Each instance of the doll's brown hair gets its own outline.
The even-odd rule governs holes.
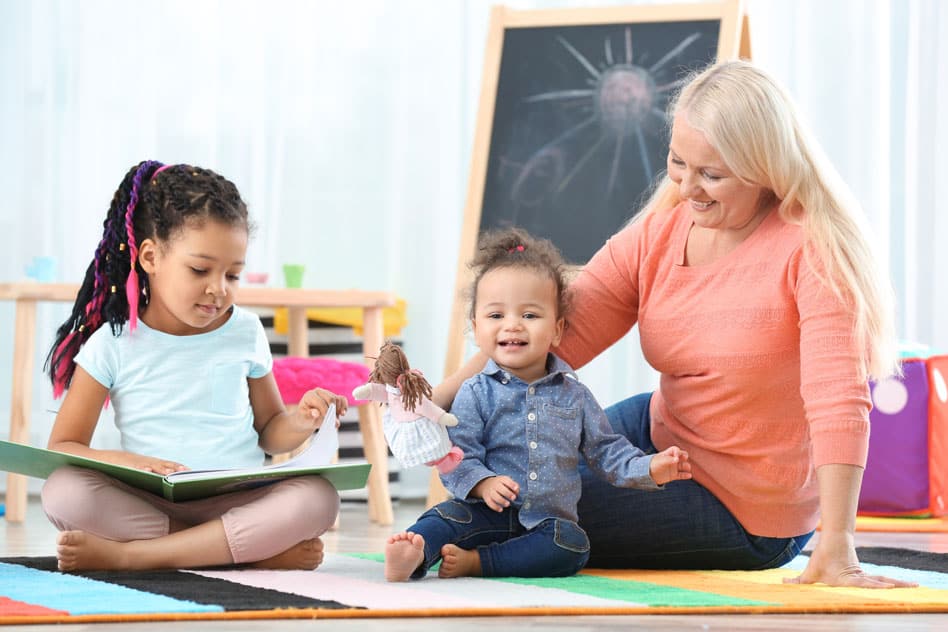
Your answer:
[[[570,293],[568,289],[569,266],[564,260],[558,248],[549,240],[533,236],[523,229],[514,227],[509,229],[488,231],[479,238],[477,253],[468,266],[474,271],[474,279],[469,290],[469,318],[475,319],[477,288],[484,275],[493,270],[504,268],[526,268],[551,279],[556,286],[557,304],[557,317],[565,317],[569,310],[570,302]]]
[[[432,394],[432,387],[419,371],[411,369],[407,357],[399,346],[391,342],[385,342],[379,351],[374,370],[370,373],[369,381],[397,387],[400,391],[403,404],[407,410],[414,410],[421,402],[423,398],[430,398]]]

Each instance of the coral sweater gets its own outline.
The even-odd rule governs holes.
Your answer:
[[[870,398],[867,381],[859,376],[860,359],[852,335],[852,313],[821,282],[804,259],[802,228],[784,222],[774,209],[738,247],[710,265],[684,266],[685,245],[692,223],[687,209],[682,205],[631,224],[610,239],[573,282],[574,306],[564,338],[557,352],[574,367],[582,366],[638,324],[644,357],[661,374],[660,385],[651,400],[652,439],[659,451],[675,444],[690,452],[695,480],[717,496],[751,534],[770,537],[790,537],[813,531],[818,521],[819,500],[815,468],[831,462],[864,466],[868,448]]]

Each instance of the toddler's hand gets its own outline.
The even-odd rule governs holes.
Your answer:
[[[471,491],[469,496],[481,498],[492,510],[499,512],[508,507],[517,497],[519,493],[519,486],[514,480],[506,476],[494,476],[481,480]]]
[[[690,461],[687,452],[676,446],[672,446],[652,457],[650,464],[650,474],[655,483],[660,485],[677,480],[687,480],[692,478]]]

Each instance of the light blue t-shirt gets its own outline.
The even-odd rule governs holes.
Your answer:
[[[234,306],[232,316],[220,327],[207,333],[185,336],[170,335],[153,329],[140,320],[134,333],[126,325],[119,336],[114,336],[108,323],[97,330],[81,348],[75,362],[108,389],[123,449],[130,452],[171,460],[195,469],[258,466],[264,462],[264,453],[258,444],[259,437],[254,428],[247,379],[263,377],[272,370],[272,357],[262,324],[255,314]]]

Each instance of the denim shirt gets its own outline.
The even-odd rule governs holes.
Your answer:
[[[623,436],[614,433],[604,412],[588,389],[578,379],[569,365],[551,353],[547,359],[548,374],[529,385],[489,360],[483,371],[464,382],[450,409],[459,419],[458,426],[447,428],[452,442],[464,451],[464,459],[454,471],[441,477],[447,489],[458,499],[466,499],[475,485],[483,479],[498,475],[507,475],[518,483],[521,492],[511,506],[518,508],[520,523],[530,529],[549,517],[578,521],[577,504],[582,490],[578,465],[581,454],[591,469],[616,486],[661,490],[648,473],[652,455],[646,455]]]

